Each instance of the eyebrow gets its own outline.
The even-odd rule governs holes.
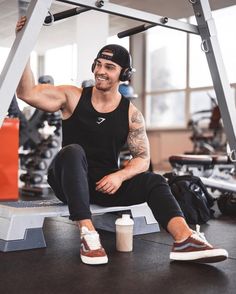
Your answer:
[[[105,65],[107,65],[111,66],[116,67],[116,65],[112,63],[106,62],[105,61]],[[97,60],[95,61],[100,64],[101,64],[101,61]]]

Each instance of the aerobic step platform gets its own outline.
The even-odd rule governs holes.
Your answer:
[[[65,205],[57,200],[52,200],[48,201],[45,200],[41,201],[26,201],[4,202],[0,202],[0,251],[6,252],[11,251],[23,250],[46,247],[46,244],[43,232],[43,225],[45,217],[67,217],[69,214],[67,205]],[[121,207],[103,207],[96,205],[91,205],[92,217],[96,228],[114,232],[115,230],[115,220],[123,213],[130,213],[134,221],[134,235],[158,232],[160,229],[150,209],[145,202],[143,204]]]

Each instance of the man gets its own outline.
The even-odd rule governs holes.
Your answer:
[[[80,230],[81,236],[81,260],[87,264],[100,264],[107,263],[108,259],[106,253],[101,244],[99,236],[95,229],[91,220],[90,203],[106,206],[132,205],[147,202],[157,220],[173,237],[175,241],[170,256],[170,260],[178,260],[208,262],[218,262],[226,259],[228,255],[227,251],[223,249],[216,249],[206,241],[202,234],[192,231],[188,226],[178,204],[173,196],[165,179],[157,174],[147,172],[150,161],[149,145],[145,129],[145,124],[142,114],[129,100],[122,97],[118,90],[120,81],[125,81],[130,79],[132,72],[130,55],[126,49],[117,45],[107,45],[100,50],[92,65],[95,81],[95,86],[82,89],[74,86],[35,85],[30,67],[28,62],[17,89],[18,97],[33,106],[49,112],[61,110],[63,139],[62,148],[55,158],[48,171],[48,181],[58,198],[68,204],[71,220],[75,221]],[[132,158],[123,169],[119,169],[117,164],[119,152],[127,140]],[[20,31],[27,19],[22,17],[17,24],[16,31]]]

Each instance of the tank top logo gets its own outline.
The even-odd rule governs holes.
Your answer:
[[[102,117],[98,117],[96,123],[99,124],[100,124],[106,120],[106,119]]]

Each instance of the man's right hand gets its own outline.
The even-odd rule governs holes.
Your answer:
[[[20,31],[24,26],[26,22],[27,19],[26,16],[22,16],[17,22],[15,31],[16,33]]]

